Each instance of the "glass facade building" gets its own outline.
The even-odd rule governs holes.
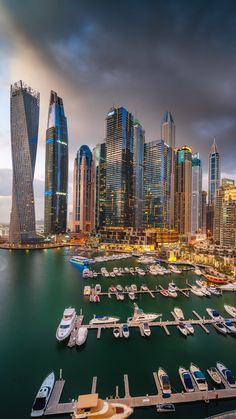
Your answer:
[[[44,230],[46,234],[58,234],[66,232],[67,222],[67,210],[68,178],[68,142],[67,119],[64,113],[63,100],[58,96],[56,92],[51,91],[50,98],[48,120],[46,136],[46,153],[45,176],[45,203],[44,226]]]
[[[171,161],[171,152],[170,147],[161,140],[157,140],[145,144],[144,153],[144,201],[143,224],[146,228],[151,227],[165,229],[169,229],[169,211],[170,189]]]
[[[21,81],[11,85],[10,103],[11,143],[13,174],[12,197],[12,206],[10,224],[10,236],[9,238],[11,243],[20,243],[29,242],[36,239],[35,226],[35,214],[34,197],[33,182],[37,149],[38,137],[39,113],[39,93],[34,90]]]
[[[132,226],[133,224],[134,213],[133,180],[133,116],[124,107],[116,108],[114,107],[108,112],[106,120],[106,193],[105,216],[105,225],[117,227],[120,226]]]
[[[220,168],[220,155],[219,155],[216,143],[214,138],[214,140],[213,145],[212,145],[209,156],[208,173],[208,204],[214,204],[215,197],[216,195],[216,191],[220,186],[221,175]]]
[[[74,171],[73,204],[73,232],[86,231],[91,231],[93,227],[93,210],[94,206],[93,195],[93,168],[92,153],[87,145],[82,145],[78,151],[74,163]]]
[[[192,233],[194,234],[199,232],[199,231],[202,227],[202,163],[199,157],[199,153],[194,153],[192,157]]]
[[[143,194],[144,158],[144,152],[145,132],[138,120],[134,120],[134,137],[133,160],[134,185],[134,227],[138,228],[142,227],[143,208],[143,204],[144,200]]]
[[[105,226],[105,205],[106,183],[106,144],[102,143],[97,145],[93,150],[94,172],[94,225],[96,229]]]

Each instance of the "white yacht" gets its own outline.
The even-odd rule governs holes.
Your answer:
[[[213,309],[209,308],[206,308],[206,310],[210,317],[214,320],[220,321],[223,320],[223,319],[218,310]]]
[[[187,337],[188,333],[188,331],[185,326],[184,324],[180,323],[181,324],[177,325],[177,327],[180,332],[183,336]]]
[[[98,294],[102,293],[101,292],[101,285],[100,284],[96,284],[95,287],[95,292]]]
[[[179,372],[180,378],[184,387],[185,391],[188,392],[194,392],[194,388],[193,383],[189,370],[187,370],[183,367],[179,367]]]
[[[204,287],[200,287],[200,291],[206,296],[210,297],[211,296],[211,292],[209,291],[207,287],[203,286]]]
[[[224,305],[224,307],[225,311],[233,317],[236,318],[236,308],[232,306],[228,305]]]
[[[51,372],[45,379],[41,385],[41,386],[35,398],[31,412],[31,417],[38,417],[43,416],[53,389],[55,382],[55,376],[54,372]]]
[[[124,324],[123,325],[121,331],[122,331],[122,335],[126,338],[128,338],[130,334],[129,332],[129,328],[127,323],[126,323]]]
[[[84,344],[87,338],[88,332],[88,331],[87,327],[83,326],[82,326],[78,328],[77,332],[76,341],[76,345],[80,346]]]
[[[216,322],[218,323],[213,323],[214,328],[218,331],[224,335],[226,335],[230,332],[229,331],[226,327],[222,322]]]
[[[204,295],[204,294],[201,289],[201,288],[198,287],[193,285],[190,290],[191,292],[197,296],[203,297]]]
[[[203,275],[202,274],[201,270],[197,267],[196,267],[194,271],[195,274],[199,276]]]
[[[184,320],[184,316],[183,312],[180,308],[176,307],[173,309],[173,310],[176,317],[178,321],[182,321]]]
[[[190,334],[194,334],[194,328],[191,323],[187,322],[185,324],[184,322],[184,327],[185,327],[189,335]]]
[[[139,261],[137,262],[144,264],[151,264],[155,263],[155,257],[154,259],[151,255],[150,257],[148,256],[142,256],[136,260]]]
[[[150,322],[156,320],[157,318],[162,316],[162,314],[150,313],[144,313],[142,309],[141,310],[135,302],[134,304],[134,312],[133,317],[129,317],[128,320],[128,322],[134,322],[139,323]]]
[[[74,410],[72,415],[72,419],[79,419],[94,418],[105,419],[103,418],[110,419],[125,419],[129,417],[133,413],[133,409],[125,404],[118,402],[120,401],[114,402],[104,401],[99,398],[98,394],[89,394],[85,395],[80,395],[74,406]]]
[[[143,332],[144,336],[145,336],[149,337],[151,334],[151,330],[148,323],[146,322],[142,324],[140,325],[142,326],[140,326]]]
[[[93,263],[95,262],[93,261],[95,260],[91,259],[85,257],[79,256],[73,256],[70,260],[71,263],[75,263],[81,265],[87,265]]]
[[[74,308],[70,307],[64,310],[63,316],[59,325],[56,332],[56,337],[58,341],[62,341],[68,337],[70,337],[69,336],[73,329],[76,318],[76,312]]]
[[[220,286],[221,290],[226,291],[236,291],[236,282],[232,283],[228,283]]]
[[[117,317],[110,317],[99,315],[94,315],[93,319],[88,323],[91,324],[96,324],[94,325],[104,324],[115,323],[119,321],[119,318]]]
[[[160,367],[158,370],[158,377],[162,391],[163,395],[163,397],[169,397],[171,394],[171,387],[169,377],[163,368]]]
[[[236,381],[231,371],[223,364],[219,362],[218,361],[216,365],[217,369],[223,377],[227,382],[230,387],[232,388],[236,388]]]
[[[229,333],[231,333],[236,334],[236,328],[234,323],[229,319],[225,319],[224,323],[223,323],[226,328],[227,328]]]
[[[170,269],[172,273],[179,274],[181,274],[181,271],[175,266],[174,265],[170,265]]]
[[[208,389],[208,385],[205,376],[198,366],[192,363],[191,363],[190,367],[190,371],[195,382],[197,386],[200,391],[207,391]]]

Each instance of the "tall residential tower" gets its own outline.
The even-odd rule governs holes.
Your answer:
[[[35,214],[34,199],[33,182],[37,149],[39,116],[39,93],[38,93],[21,81],[11,85],[11,95],[10,99],[11,105],[11,112],[10,116],[11,122],[11,142],[12,156],[13,174],[12,197],[12,206],[10,224],[10,242],[15,243],[22,243],[31,241],[36,238],[35,227]]]
[[[144,152],[145,132],[142,126],[136,118],[134,124],[134,139],[133,162],[134,184],[134,227],[138,228],[142,228],[143,204],[143,187],[144,165]]]
[[[192,157],[192,227],[191,229],[193,234],[195,234],[199,232],[199,231],[202,227],[202,163],[199,157],[199,153],[194,153]]]
[[[48,120],[46,136],[46,153],[45,176],[45,204],[44,227],[45,234],[58,234],[66,232],[67,220],[67,199],[68,177],[68,142],[67,119],[64,113],[63,100],[58,96],[56,92],[51,91],[50,98]]]
[[[214,140],[210,151],[209,157],[208,170],[208,204],[212,205],[214,202],[216,195],[216,191],[220,186],[221,177],[220,164],[220,157],[216,143],[214,138]]]

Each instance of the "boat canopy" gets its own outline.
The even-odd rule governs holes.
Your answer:
[[[218,317],[220,315],[219,311],[213,309],[212,311],[212,315],[215,317]]]
[[[186,372],[187,373],[183,373],[183,378],[187,388],[192,389],[193,387],[192,380],[190,374]]]

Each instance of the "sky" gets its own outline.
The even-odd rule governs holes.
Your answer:
[[[236,2],[229,0],[193,0],[118,0],[0,0],[0,202],[0,222],[10,222],[12,170],[10,136],[10,103],[9,98],[10,84],[21,79],[40,93],[40,121],[35,183],[36,219],[43,218],[44,171],[45,167],[45,137],[50,90],[54,90],[63,98],[65,111],[68,121],[70,162],[69,169],[69,210],[71,210],[73,160],[78,149],[83,143],[92,147],[105,139],[105,117],[111,106],[123,106],[138,117],[146,132],[146,141],[160,139],[161,118],[166,110],[171,111],[176,124],[176,145],[190,145],[194,152],[199,152],[203,162],[203,186],[207,189],[207,162],[209,150],[215,136],[222,161],[222,176],[236,179],[235,155],[236,151]]]

